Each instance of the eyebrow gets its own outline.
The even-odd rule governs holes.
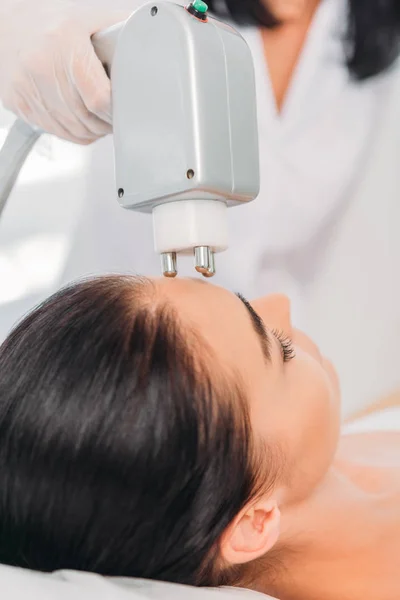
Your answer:
[[[248,312],[250,316],[253,327],[259,339],[261,346],[262,351],[266,362],[269,364],[271,363],[271,346],[270,339],[268,335],[263,321],[261,318],[248,301],[239,293],[234,294],[239,298],[245,307]]]

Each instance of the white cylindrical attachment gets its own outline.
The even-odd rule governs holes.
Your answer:
[[[224,251],[228,246],[227,207],[224,202],[215,200],[202,200],[198,199],[167,202],[159,205],[153,209],[154,242],[156,252],[160,254],[174,252],[193,253],[194,248],[207,246],[214,252]]]

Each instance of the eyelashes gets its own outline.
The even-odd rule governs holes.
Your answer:
[[[272,330],[273,335],[276,337],[281,346],[283,360],[285,363],[291,361],[295,356],[295,352],[292,341],[283,331],[277,330]]]

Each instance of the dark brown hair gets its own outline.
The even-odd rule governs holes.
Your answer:
[[[64,569],[84,570],[106,575],[151,578],[200,585],[224,584],[229,579],[218,566],[218,540],[228,524],[257,491],[259,480],[245,399],[233,376],[224,377],[222,365],[211,374],[208,361],[201,358],[212,353],[200,336],[182,324],[171,306],[157,302],[152,283],[144,279],[114,276],[85,281],[57,293],[27,316],[0,347],[0,562],[45,571]],[[273,481],[273,468],[264,475],[264,487]]]

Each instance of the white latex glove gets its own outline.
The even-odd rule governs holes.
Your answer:
[[[67,0],[0,0],[0,98],[4,106],[26,121],[62,138],[82,144],[88,144],[111,131],[111,98],[110,82],[91,44],[91,36],[101,30],[127,18],[132,12],[98,9],[73,3]]]

